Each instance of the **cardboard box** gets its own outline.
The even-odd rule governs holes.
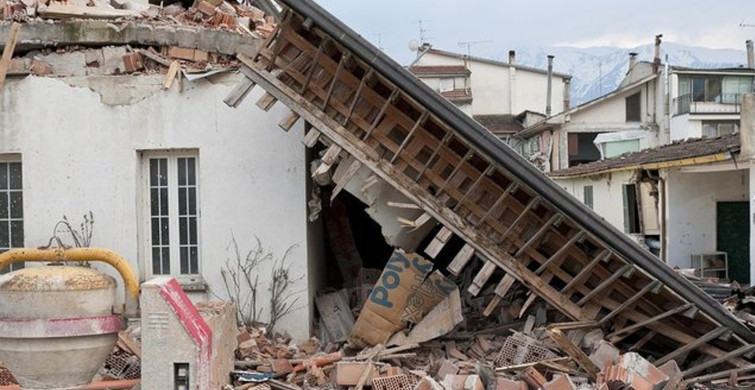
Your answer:
[[[407,254],[400,250],[396,250],[389,260],[363,309],[359,316],[349,337],[348,342],[354,348],[363,348],[385,343],[392,334],[406,327],[405,312],[410,299],[425,281],[425,277],[433,269],[433,264],[416,254]],[[415,311],[425,305],[415,305]]]

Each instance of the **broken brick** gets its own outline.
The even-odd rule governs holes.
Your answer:
[[[366,368],[371,370],[367,377],[367,383],[370,383],[376,371],[372,363],[366,362],[337,362],[335,369],[335,383],[342,386],[355,386],[359,381]]]
[[[447,375],[443,381],[443,386],[448,390],[484,390],[484,386],[479,376],[477,375]]]
[[[424,377],[415,385],[413,390],[443,390],[444,388],[432,378],[428,376]]]
[[[197,6],[197,9],[204,14],[208,16],[212,16],[216,14],[217,10],[217,5],[212,4],[205,0],[201,0]]]
[[[502,378],[497,378],[495,390],[527,390],[528,388],[526,383],[522,381],[513,380]]]
[[[167,49],[167,56],[174,58],[182,59],[192,61],[194,61],[194,49],[186,48],[176,46],[172,46]]]
[[[543,387],[544,390],[576,390],[576,386],[572,383],[568,376],[564,375],[556,375],[551,381],[544,384]]]
[[[276,377],[279,377],[291,373],[294,369],[289,360],[287,359],[272,359],[270,362],[271,368],[274,373]]]
[[[143,69],[144,67],[141,54],[137,52],[130,52],[122,56],[124,64],[126,73],[132,73],[139,70]]]
[[[612,364],[617,362],[620,354],[620,351],[615,347],[606,341],[602,340],[598,342],[593,353],[589,357],[592,362],[600,368],[604,367],[608,363]]]
[[[536,369],[533,367],[529,367],[518,375],[519,377],[528,384],[529,387],[534,390],[537,390],[543,387],[547,381],[545,377]]]
[[[448,375],[455,375],[459,373],[459,369],[453,362],[444,359],[436,375],[436,379],[443,380]]]

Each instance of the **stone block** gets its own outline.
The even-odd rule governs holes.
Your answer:
[[[589,357],[592,362],[594,363],[600,368],[604,367],[608,363],[613,364],[617,362],[620,354],[619,350],[605,340],[600,340],[595,348],[593,352]]]

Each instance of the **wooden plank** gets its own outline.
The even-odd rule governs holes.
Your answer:
[[[124,345],[128,350],[130,352],[134,355],[141,359],[141,344],[133,340],[130,336],[123,332],[118,332],[118,341]]]
[[[315,146],[319,139],[319,138],[322,134],[320,131],[314,128],[311,128],[307,133],[304,138],[303,137],[302,143],[309,148],[311,148]]]
[[[353,177],[359,170],[363,166],[359,160],[352,158],[351,162],[343,174],[344,175],[339,175],[340,171],[336,169],[336,174],[334,175],[333,180],[336,184],[336,185],[331,195],[331,203],[344,187]]]
[[[12,58],[17,42],[21,26],[21,23],[13,22],[10,27],[8,36],[8,40],[6,41],[2,55],[0,59],[0,90],[3,87],[6,77]]]
[[[477,274],[473,280],[467,291],[473,296],[477,296],[482,288],[487,282],[490,277],[497,268],[497,266],[492,262],[486,261],[483,266]]]
[[[335,162],[342,150],[340,146],[336,144],[332,144],[326,151],[321,159],[322,163],[320,164],[312,175],[314,177],[326,173],[332,166]]]
[[[579,273],[560,291],[563,293],[567,293],[571,290],[578,284],[582,283],[582,282],[590,273],[595,266],[605,258],[611,257],[611,252],[607,249],[605,249],[593,259],[585,266],[581,269]]]
[[[412,138],[419,127],[421,125],[425,122],[428,117],[427,111],[424,111],[420,116],[417,121],[401,144],[398,149],[394,154],[389,163],[394,163],[399,156],[402,152],[408,143]]]
[[[256,84],[253,81],[246,77],[244,77],[242,81],[238,83],[224,100],[224,103],[230,107],[237,108],[244,99],[252,91]]]
[[[634,270],[634,267],[630,264],[626,264],[616,271],[607,279],[602,282],[597,286],[588,294],[579,300],[577,304],[581,306],[600,294],[607,288],[613,285],[616,280],[630,271]]]
[[[654,331],[655,330],[650,330],[650,331],[635,343],[631,346],[629,347],[628,351],[636,351],[640,350],[643,346],[649,342],[658,335],[658,332]]]
[[[289,131],[300,118],[300,117],[296,112],[292,111],[284,118],[278,124],[281,129],[285,131]]]
[[[456,277],[473,256],[476,250],[467,242],[457,254],[447,268],[448,271]]]
[[[589,378],[593,382],[597,380],[597,376],[601,369],[595,365],[583,351],[569,340],[559,328],[548,328],[546,331],[552,340],[558,344],[560,348],[576,362],[587,374]]]
[[[718,338],[727,333],[732,332],[726,327],[719,327],[705,334],[691,343],[686,344],[666,355],[660,358],[653,363],[657,366],[659,366],[673,359],[675,359],[699,347],[700,346]]]
[[[546,223],[541,226],[538,230],[531,238],[527,240],[523,246],[521,246],[515,254],[514,257],[519,257],[538,240],[555,224],[556,224],[564,218],[559,214],[554,214]]]
[[[357,88],[352,101],[349,107],[348,112],[344,117],[341,123],[343,126],[348,122],[352,115],[361,96],[362,91],[367,83],[371,78],[374,71],[371,67],[365,75],[359,82],[359,87]]]
[[[561,259],[564,254],[577,242],[586,236],[585,232],[581,230],[571,238],[565,244],[560,247],[558,251],[549,257],[547,261],[540,266],[535,272],[536,274],[540,274],[548,268],[552,264],[556,261]]]
[[[755,344],[747,344],[743,346],[720,357],[713,359],[707,361],[696,366],[683,371],[683,376],[686,378],[707,369],[723,363],[730,363],[729,360],[738,357],[747,353],[751,351],[755,350]]]
[[[624,310],[635,303],[647,293],[663,283],[656,280],[648,284],[644,287],[638,292],[634,295],[625,301],[618,307],[602,318],[598,322],[601,327],[603,325],[612,318],[619,314]]]
[[[668,311],[647,319],[643,321],[624,328],[613,332],[605,337],[607,339],[612,339],[622,334],[630,332],[648,325],[652,323],[682,312],[690,308],[693,304],[687,304]],[[613,341],[610,342],[614,343]]]
[[[342,53],[339,61],[338,66],[334,74],[329,86],[328,91],[322,104],[321,108],[325,111],[328,106],[333,93],[334,88],[337,82],[338,82],[339,76],[344,66],[350,55],[347,53]]]
[[[486,308],[483,313],[483,316],[486,317],[490,316],[492,313],[500,303],[502,299],[500,296],[496,295],[493,298],[486,307]]]
[[[429,257],[434,259],[439,253],[448,241],[452,235],[452,231],[446,227],[444,225],[425,249],[424,251]]]
[[[348,298],[346,290],[336,292],[319,296],[315,298],[315,304],[319,313],[322,318],[331,341],[336,342],[346,341],[354,325],[355,321],[350,309]]]
[[[277,99],[271,94],[266,92],[257,102],[256,105],[264,111],[269,111],[274,105],[277,101]]]
[[[502,238],[499,240],[501,243],[504,242],[507,237],[513,232],[515,227],[524,220],[527,214],[539,204],[541,198],[533,197],[527,204],[525,208],[516,218],[502,235]]]

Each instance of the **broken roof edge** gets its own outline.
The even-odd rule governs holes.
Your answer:
[[[733,159],[732,152],[722,152],[713,154],[696,156],[670,160],[621,166],[586,172],[575,172],[575,173],[556,171],[549,173],[549,176],[555,179],[570,179],[597,176],[610,173],[633,170],[650,170],[700,165],[708,164],[725,161]]]
[[[22,51],[51,47],[81,45],[86,46],[150,45],[159,46],[177,46],[228,55],[244,54],[252,55],[258,51],[264,39],[225,30],[190,26],[130,21],[110,21],[83,19],[73,19],[64,21],[23,23],[15,50]],[[0,23],[0,49],[2,49],[9,36],[11,23]]]
[[[432,90],[411,73],[339,20],[310,0],[279,0],[284,4],[309,19],[351,52],[376,69],[388,80],[404,90],[408,96],[426,106],[435,116],[444,121],[472,144],[518,178],[551,205],[576,223],[588,229],[592,235],[630,262],[640,266],[642,271],[662,281],[674,293],[698,306],[704,313],[730,329],[747,342],[755,343],[755,334],[721,305],[693,284],[679,275],[653,255],[578,201],[543,173],[471,118],[459,110],[450,102]]]

